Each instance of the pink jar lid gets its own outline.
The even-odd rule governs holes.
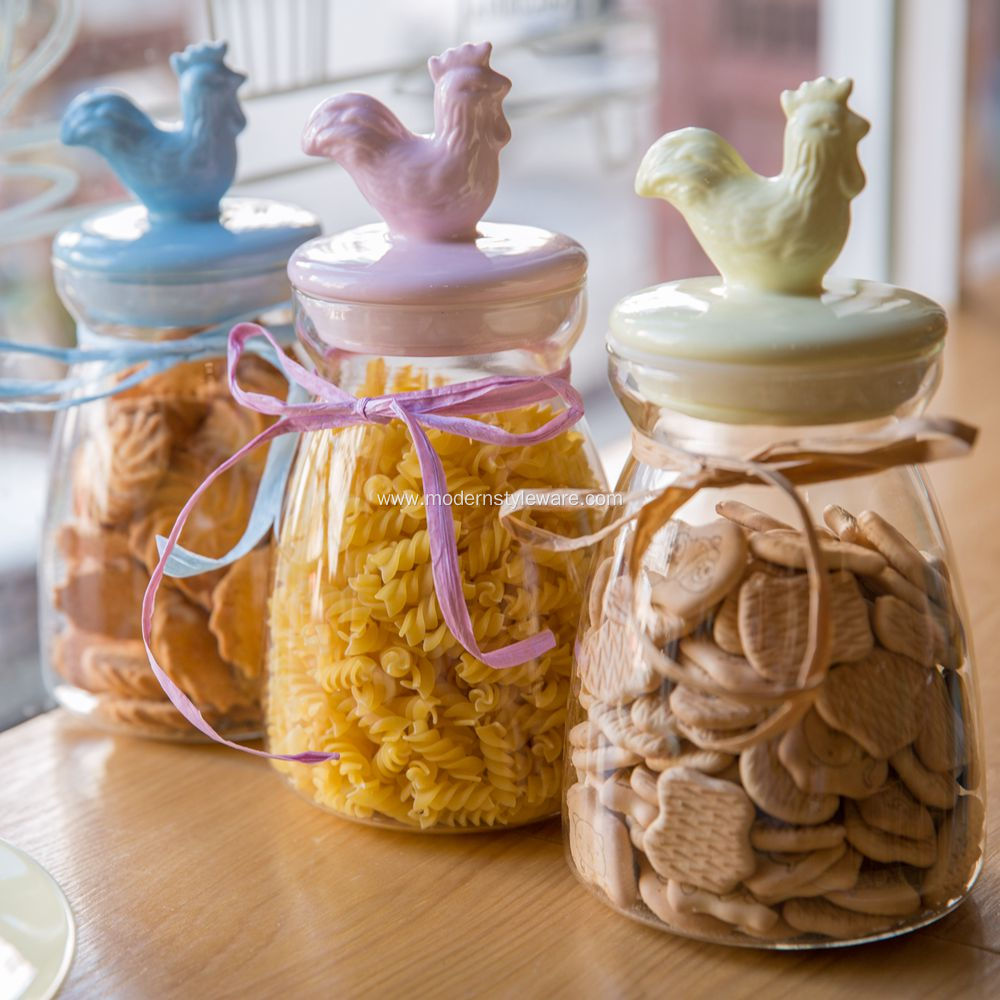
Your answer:
[[[495,194],[499,178],[499,153],[511,135],[501,107],[511,82],[489,67],[490,44],[462,45],[428,61],[434,88],[435,131],[429,136],[412,134],[387,107],[366,94],[343,94],[324,101],[313,111],[302,139],[305,152],[334,159],[350,173],[362,193],[386,221],[310,241],[297,249],[289,261],[288,276],[319,340],[332,347],[390,354],[457,354],[482,353],[531,345],[571,323],[578,334],[583,318],[582,293],[588,263],[584,249],[569,237],[531,226],[480,222]]]

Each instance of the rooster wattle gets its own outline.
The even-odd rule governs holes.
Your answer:
[[[159,126],[122,93],[106,90],[83,93],[70,104],[62,120],[61,139],[64,144],[88,146],[105,158],[122,183],[146,205],[151,217],[213,218],[218,214],[219,202],[230,186],[236,171],[236,137],[247,125],[235,93],[247,77],[228,68],[224,62],[227,45],[223,42],[191,45],[182,53],[171,55],[170,63],[179,81],[183,121],[173,126]]]
[[[424,240],[453,240],[474,237],[478,222],[494,198],[499,178],[499,152],[510,139],[510,129],[502,110],[502,102],[510,88],[510,81],[489,67],[490,43],[457,46],[428,61],[429,71],[435,86],[433,135],[417,135],[408,130],[384,104],[367,94],[351,93],[336,96],[321,103],[311,114],[301,144],[308,155],[328,157],[349,171],[364,197],[374,206],[394,234]]]
[[[649,149],[640,166],[635,185],[638,195],[660,197],[676,207],[729,286],[795,294],[814,294],[821,289],[823,276],[843,248],[850,222],[850,200],[864,188],[865,178],[857,156],[857,143],[869,130],[869,123],[846,106],[853,82],[823,77],[781,94],[781,104],[787,119],[782,173],[772,178],[757,175],[727,141],[709,129],[686,128],[666,134]]]

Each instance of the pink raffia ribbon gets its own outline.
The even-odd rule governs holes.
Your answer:
[[[372,397],[355,397],[288,358],[265,329],[252,323],[240,323],[230,331],[228,342],[228,383],[234,399],[244,407],[279,418],[210,473],[183,506],[164,545],[142,601],[142,637],[152,671],[173,705],[195,728],[214,741],[259,756],[302,763],[319,763],[337,758],[339,754],[314,751],[288,755],[267,753],[225,739],[207,722],[190,698],[175,684],[157,662],[151,648],[151,625],[156,596],[169,558],[195,505],[211,485],[250,452],[282,434],[330,429],[362,424],[387,424],[396,418],[405,424],[416,448],[423,484],[432,573],[437,598],[445,623],[465,650],[494,669],[508,669],[530,661],[553,648],[556,640],[549,629],[498,649],[485,651],[479,647],[463,594],[451,505],[426,502],[430,494],[444,496],[448,491],[443,465],[428,437],[427,429],[436,429],[484,443],[506,446],[529,446],[555,438],[576,423],[583,415],[582,399],[568,381],[569,365],[552,374],[527,376],[496,376],[418,391]],[[270,395],[242,390],[236,380],[237,366],[247,341],[261,336],[271,343],[289,383],[299,385],[313,397],[311,402],[289,403]],[[562,401],[566,407],[536,430],[515,434],[471,416],[508,411],[555,398]]]

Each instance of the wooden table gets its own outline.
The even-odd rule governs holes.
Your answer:
[[[966,905],[931,928],[888,943],[817,953],[772,953],[717,947],[669,936],[621,918],[581,889],[565,864],[556,823],[504,835],[422,837],[380,832],[337,820],[286,791],[265,763],[220,749],[184,747],[99,735],[56,711],[0,735],[0,834],[45,863],[64,887],[79,921],[79,947],[64,998],[222,998],[394,996],[435,997],[505,996],[785,998],[997,995],[1000,991],[1000,862],[993,836],[980,882]],[[951,339],[946,380],[934,409],[979,423],[984,433],[974,457],[937,468],[933,473],[959,558],[978,657],[987,730],[987,754],[993,823],[1000,814],[1000,675],[992,659],[1000,638],[1000,388],[1000,335],[985,318],[964,317]]]

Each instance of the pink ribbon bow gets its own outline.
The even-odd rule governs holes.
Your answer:
[[[193,726],[214,741],[258,756],[304,763],[318,763],[337,758],[338,754],[312,751],[290,755],[266,753],[225,739],[206,721],[194,704],[157,663],[150,646],[153,609],[166,564],[193,508],[212,483],[254,449],[283,434],[336,428],[367,423],[386,424],[397,418],[407,426],[418,456],[425,500],[429,494],[445,495],[448,491],[444,468],[425,431],[434,428],[481,442],[509,446],[528,446],[552,439],[576,423],[583,415],[582,399],[567,379],[569,365],[552,375],[496,376],[424,390],[372,397],[355,397],[288,358],[267,331],[253,323],[240,323],[230,331],[228,342],[228,383],[233,397],[244,407],[279,418],[210,473],[183,506],[166,541],[142,601],[142,634],[150,667],[171,702]],[[556,640],[549,629],[487,653],[478,646],[462,588],[451,506],[425,502],[432,571],[436,595],[445,622],[465,650],[491,667],[504,670],[527,662],[554,647]],[[244,391],[237,383],[236,370],[246,342],[259,335],[269,340],[287,377],[311,394],[313,401],[293,404],[262,393]],[[507,411],[558,397],[567,407],[534,431],[516,434],[469,416]]]

